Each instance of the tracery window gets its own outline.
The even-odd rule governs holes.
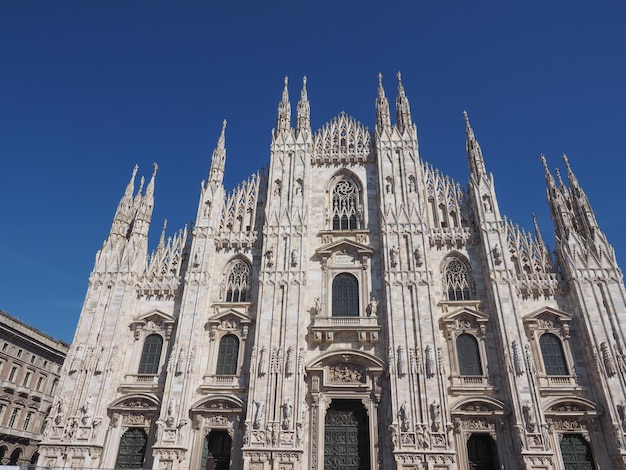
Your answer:
[[[332,222],[333,230],[354,230],[358,228],[358,194],[356,188],[352,183],[346,180],[341,180],[334,187],[332,193]]]
[[[143,464],[147,440],[146,432],[140,428],[130,428],[121,437],[119,449],[115,466],[116,469],[132,469],[143,468]]]
[[[226,285],[226,302],[246,302],[249,300],[250,280],[250,268],[248,264],[241,260],[236,260],[232,265],[229,272]]]
[[[225,335],[220,341],[217,363],[216,374],[219,375],[237,375],[239,342],[238,338],[234,335]]]
[[[341,273],[334,278],[332,286],[332,316],[359,316],[359,304],[358,281],[354,275],[346,273]]]
[[[472,282],[471,273],[469,269],[460,259],[452,257],[447,263],[444,272],[444,281],[447,292],[448,300],[453,301],[469,300],[471,298]]]
[[[139,365],[138,374],[157,374],[160,362],[163,340],[161,336],[157,334],[153,334],[148,336],[145,340]]]
[[[539,339],[540,346],[546,375],[551,376],[562,376],[569,375],[569,373],[561,341],[556,335],[549,333],[544,333]]]
[[[470,334],[465,333],[459,335],[456,340],[456,344],[459,368],[459,374],[462,376],[481,376],[483,373],[480,357],[478,343],[475,337]]]

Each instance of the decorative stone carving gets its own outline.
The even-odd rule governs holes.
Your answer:
[[[330,382],[334,382],[353,383],[358,382],[362,383],[365,382],[365,378],[364,369],[357,365],[349,363],[337,363],[329,366],[328,369],[328,377]]]

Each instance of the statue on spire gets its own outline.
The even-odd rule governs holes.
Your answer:
[[[401,77],[401,73],[399,72],[397,73],[398,83],[398,95],[396,101],[396,116],[397,126],[400,132],[411,129],[413,125],[412,120],[410,108],[408,98],[406,97],[404,88],[402,82]]]
[[[304,75],[300,99],[297,106],[297,113],[296,134],[299,135],[303,132],[308,132],[309,136],[311,134],[310,111],[310,106],[309,104],[306,86],[307,81],[307,77]]]
[[[282,94],[282,98],[278,106],[278,113],[276,127],[276,136],[282,132],[287,132],[290,128],[291,110],[291,106],[289,101],[288,88],[288,78],[289,77],[285,76],[284,81],[284,86]]]
[[[224,118],[222,125],[221,132],[215,150],[213,151],[209,173],[209,182],[220,184],[222,184],[224,172],[226,154],[225,143],[225,131],[227,122]]]
[[[479,144],[475,137],[474,132],[470,124],[468,114],[465,110],[463,113],[466,125],[466,149],[469,167],[471,176],[478,179],[487,175],[482,152]]]
[[[390,117],[389,104],[385,94],[382,82],[382,73],[378,73],[378,93],[376,101],[376,130],[380,133],[383,129],[387,129],[391,127],[391,121]]]

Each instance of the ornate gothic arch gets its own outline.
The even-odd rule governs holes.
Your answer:
[[[384,369],[384,363],[379,359],[364,352],[352,350],[338,350],[324,354],[309,362],[306,368],[310,391],[307,398],[310,408],[310,428],[309,432],[311,469],[323,469],[323,450],[325,418],[328,408],[334,399],[360,400],[365,408],[368,418],[370,445],[370,462],[378,462],[378,406],[380,402],[382,374]]]

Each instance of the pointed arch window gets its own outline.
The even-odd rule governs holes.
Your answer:
[[[332,224],[333,230],[353,230],[358,229],[358,212],[359,206],[358,199],[358,193],[356,187],[350,181],[344,180],[340,180],[334,187],[332,193]]]
[[[467,265],[457,258],[451,258],[447,263],[444,270],[444,283],[446,288],[448,300],[453,301],[457,301],[470,300],[472,292],[472,281],[471,272]]]
[[[332,316],[359,316],[359,304],[358,281],[353,274],[343,273],[336,276],[333,281],[332,288]]]
[[[158,372],[160,362],[163,340],[161,336],[157,334],[152,334],[147,337],[144,343],[138,371],[138,374],[157,374]]]
[[[239,339],[234,335],[227,335],[221,338],[219,348],[216,372],[217,375],[237,375],[238,361]]]
[[[478,343],[475,337],[470,334],[465,333],[459,335],[456,340],[456,346],[458,358],[459,370],[459,374],[462,376],[482,376],[483,372]]]
[[[249,301],[250,281],[250,268],[248,264],[241,260],[236,260],[232,265],[228,274],[226,288],[226,302],[245,302]]]
[[[539,339],[540,347],[546,375],[551,376],[564,376],[569,375],[569,373],[561,341],[557,336],[551,333],[544,333]]]

